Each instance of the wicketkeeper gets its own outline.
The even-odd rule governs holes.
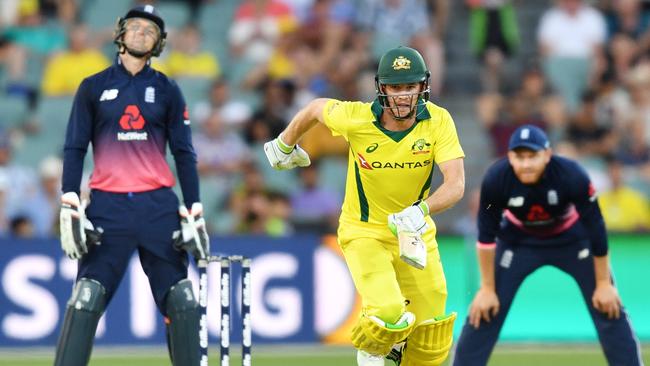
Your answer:
[[[118,20],[115,35],[118,53],[112,66],[83,80],[77,92],[67,128],[64,152],[63,193],[60,216],[62,249],[69,257],[78,260],[77,280],[67,307],[56,351],[55,366],[82,366],[88,363],[98,322],[119,284],[134,252],[138,252],[142,267],[149,280],[154,299],[168,326],[168,341],[173,364],[179,366],[199,366],[199,310],[187,273],[187,251],[200,260],[209,254],[209,240],[205,230],[202,206],[199,200],[199,183],[186,104],[178,85],[164,75],[150,67],[150,58],[161,53],[165,43],[165,23],[152,5],[134,7]],[[94,168],[89,185],[91,189],[90,204],[86,207],[80,202],[79,195],[84,159],[90,142],[93,148]],[[172,189],[175,180],[165,158],[167,144],[174,157],[184,200],[179,213],[179,201]],[[173,233],[179,230],[179,240],[173,240]]]

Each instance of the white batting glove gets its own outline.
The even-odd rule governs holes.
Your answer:
[[[397,236],[399,231],[403,231],[415,233],[422,235],[428,230],[429,226],[425,219],[425,217],[429,215],[429,208],[425,201],[420,201],[413,205],[410,206],[398,213],[390,214],[388,217],[388,225],[393,234]]]
[[[305,167],[310,165],[311,163],[309,156],[306,151],[297,145],[293,146],[286,145],[278,136],[277,138],[264,144],[264,151],[271,166],[278,170],[282,170],[291,169],[297,167]]]
[[[88,252],[88,244],[99,244],[101,229],[95,230],[91,222],[86,219],[84,205],[81,204],[79,197],[76,192],[67,192],[61,198],[60,221],[60,232],[61,246],[65,254],[72,259],[78,259]],[[87,235],[90,236],[87,241]]]
[[[194,202],[189,212],[185,205],[181,205],[179,209],[181,232],[174,233],[175,240],[174,245],[177,249],[185,251],[193,255],[196,261],[209,259],[210,251],[210,244],[209,237],[207,233],[205,220],[203,216],[203,208],[202,203]]]

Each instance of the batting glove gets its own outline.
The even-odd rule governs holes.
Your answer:
[[[429,226],[425,219],[425,217],[429,215],[429,208],[425,201],[417,201],[414,205],[410,206],[398,213],[390,214],[388,217],[388,224],[389,228],[396,237],[400,231],[416,233],[421,235],[425,233]]]
[[[185,205],[180,205],[179,210],[181,229],[180,233],[174,232],[174,245],[176,249],[183,250],[193,255],[196,261],[209,259],[210,251],[210,244],[209,237],[207,233],[205,220],[203,216],[203,207],[201,203],[194,202],[189,212]]]
[[[291,169],[297,167],[305,167],[310,165],[311,163],[309,156],[306,151],[297,145],[293,146],[289,146],[282,141],[280,137],[277,138],[264,144],[264,151],[271,166],[278,170],[282,170]]]
[[[67,256],[72,259],[79,259],[88,252],[89,245],[99,245],[102,231],[100,228],[95,229],[91,221],[86,218],[85,213],[85,207],[81,203],[78,195],[74,192],[67,192],[61,198],[60,221],[60,236],[62,249]]]

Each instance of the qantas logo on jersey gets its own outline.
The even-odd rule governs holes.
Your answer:
[[[425,167],[431,165],[431,160],[417,161],[390,162],[377,161],[369,162],[364,156],[357,152],[359,164],[360,164],[361,168],[369,170],[378,169],[411,169]]]
[[[146,122],[137,105],[128,105],[125,110],[119,121],[120,127],[124,130],[142,130]],[[118,141],[143,141],[148,139],[147,132],[130,131],[128,132],[118,132],[117,137]]]
[[[374,170],[373,169],[366,159],[359,152],[358,154],[359,162],[361,167],[365,169],[372,170]]]

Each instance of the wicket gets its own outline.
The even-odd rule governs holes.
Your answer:
[[[201,313],[199,335],[201,354],[201,366],[208,366],[208,342],[207,315],[207,266],[213,262],[219,262],[221,271],[220,276],[220,295],[221,315],[220,338],[220,366],[230,366],[230,317],[231,273],[232,263],[237,262],[241,263],[241,312],[242,334],[242,366],[251,366],[252,333],[250,309],[251,297],[251,259],[243,256],[233,255],[231,256],[212,256],[205,260],[199,260],[197,264],[199,272],[199,302]]]

